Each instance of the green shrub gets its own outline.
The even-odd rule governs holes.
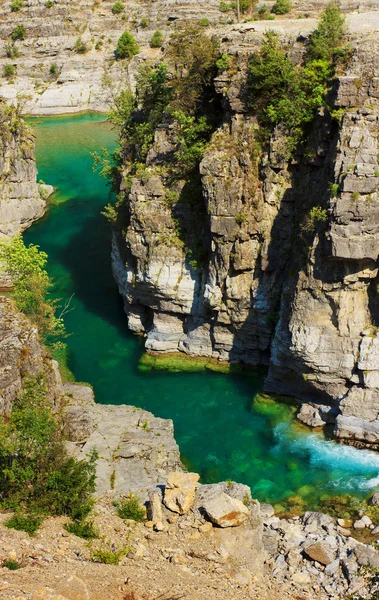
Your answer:
[[[153,48],[161,48],[164,42],[164,37],[161,31],[160,30],[156,30],[152,36],[152,37],[150,41],[150,47]]]
[[[90,50],[89,49],[86,42],[85,42],[80,38],[79,37],[76,41],[74,48],[74,51],[78,54],[84,54],[88,52]]]
[[[19,51],[15,43],[13,42],[6,45],[6,53],[7,57],[11,59],[15,59],[19,57],[20,55]]]
[[[15,0],[10,4],[11,12],[16,12],[20,10],[24,6],[24,2],[21,0]]]
[[[11,528],[19,531],[23,531],[27,533],[31,536],[34,536],[39,527],[43,521],[43,517],[39,515],[15,513],[15,514],[4,522],[4,524],[7,528]]]
[[[102,549],[93,551],[92,556],[95,560],[104,564],[113,565],[118,565],[122,557],[128,554],[129,550],[125,549],[115,550],[116,551],[110,550],[103,550]]]
[[[148,28],[149,24],[149,21],[147,17],[143,17],[140,22],[140,26],[143,30],[144,29]]]
[[[25,39],[26,35],[25,27],[22,25],[18,25],[13,31],[11,34],[11,37],[13,41],[17,41],[18,40],[22,41]]]
[[[146,512],[144,507],[140,504],[140,500],[138,496],[137,496],[132,493],[130,493],[125,497],[120,500],[121,501],[114,503],[117,508],[117,513],[120,518],[133,520],[139,522],[143,522],[146,518]]]
[[[24,380],[24,389],[15,400],[12,412],[8,420],[0,417],[0,507],[14,509],[23,505],[30,514],[46,514],[67,515],[79,520],[84,518],[91,510],[93,503],[91,497],[95,487],[95,468],[97,456],[95,452],[91,454],[89,461],[79,461],[67,456],[60,429],[47,399],[43,378]],[[23,517],[16,514],[16,523]]]
[[[222,1],[219,7],[221,12],[227,12],[231,10],[235,10],[236,6],[236,4],[235,2],[229,3]]]
[[[49,72],[52,76],[56,76],[58,71],[56,63],[52,63],[50,67]]]
[[[126,31],[121,35],[118,41],[116,52],[117,58],[120,59],[132,58],[132,57],[140,52],[140,49],[134,36],[130,32]]]
[[[315,231],[317,227],[321,224],[326,223],[328,219],[328,215],[327,211],[320,206],[316,206],[311,208],[309,215],[305,223],[302,227],[303,230],[310,232]]]
[[[202,27],[208,27],[210,26],[210,22],[209,19],[205,18],[201,18],[200,20],[199,18],[198,24]]]
[[[9,79],[13,78],[16,74],[16,68],[15,66],[10,64],[5,64],[3,70],[3,76],[8,79]]]
[[[258,6],[258,14],[261,15],[265,14],[267,12],[268,8],[269,7],[265,4]]]
[[[84,539],[90,540],[99,538],[99,531],[95,526],[93,521],[88,521],[81,520],[77,521],[74,521],[70,523],[65,524],[66,531]]]
[[[276,0],[276,1],[271,10],[271,12],[278,15],[282,15],[287,13],[291,11],[292,6],[290,0]]]
[[[10,570],[17,570],[21,568],[22,568],[22,566],[18,561],[11,559],[6,559],[2,561],[1,566]]]
[[[48,297],[52,283],[45,269],[47,262],[47,254],[39,251],[38,246],[33,245],[25,246],[21,235],[0,242],[0,258],[13,282],[13,290],[12,295],[19,310],[29,317],[37,326],[45,342],[51,342],[65,333],[63,319],[55,316],[57,302]]]
[[[115,14],[119,14],[123,12],[124,10],[124,5],[122,2],[118,1],[114,3],[112,7],[112,13]]]
[[[345,18],[341,14],[337,5],[332,1],[322,13],[318,26],[311,36],[309,45],[307,51],[307,61],[320,60],[330,60],[342,50],[339,47],[345,31]]]
[[[203,157],[208,140],[211,131],[211,127],[204,115],[198,118],[194,116],[188,116],[182,111],[173,111],[172,115],[175,121],[175,126],[178,140],[180,147],[175,153],[175,158],[178,166],[181,171],[188,174],[195,170]]]
[[[51,0],[47,0],[45,3],[45,7],[48,8],[52,8],[55,2],[54,2]]]
[[[223,70],[225,70],[229,68],[230,64],[230,58],[228,54],[223,53],[220,58],[216,61],[216,65],[218,69]]]
[[[240,0],[240,9],[242,13],[245,13],[252,7],[256,0]]]
[[[334,198],[336,198],[338,194],[339,186],[339,184],[338,183],[334,183],[330,185],[331,195]]]

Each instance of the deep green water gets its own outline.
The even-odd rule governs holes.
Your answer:
[[[271,403],[252,404],[262,385],[262,377],[257,374],[247,377],[207,373],[140,372],[136,365],[143,349],[142,341],[128,332],[120,298],[111,275],[109,226],[99,212],[107,202],[108,191],[104,182],[93,171],[90,153],[103,147],[114,148],[116,135],[99,115],[88,115],[31,119],[37,134],[36,153],[40,179],[57,187],[47,215],[24,235],[26,243],[37,243],[49,256],[49,272],[56,281],[56,296],[65,299],[74,294],[72,305],[75,309],[66,316],[66,327],[71,334],[67,341],[70,351],[70,367],[78,381],[87,381],[93,385],[99,403],[132,404],[152,411],[155,415],[174,419],[177,443],[192,468],[201,473],[203,483],[229,479],[249,484],[255,497],[261,500],[277,503],[290,496],[300,495],[308,505],[316,505],[323,496],[349,492],[366,494],[378,485],[379,455],[369,452],[359,451],[325,441],[321,434],[307,433],[291,422],[291,411],[286,405]]]

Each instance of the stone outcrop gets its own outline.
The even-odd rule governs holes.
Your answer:
[[[37,183],[37,171],[34,153],[34,137],[32,131],[21,118],[17,108],[6,106],[0,97],[0,237],[11,237],[23,231],[44,214],[48,198],[54,189],[50,186]]]
[[[180,473],[175,472],[169,474],[165,487],[164,500],[165,506],[175,513],[184,514],[188,513],[195,501],[196,487],[200,477],[195,473]]]
[[[10,414],[14,400],[23,388],[23,384],[28,378],[35,377],[42,373],[45,375],[45,380],[48,396],[53,403],[59,395],[56,388],[59,375],[56,365],[49,360],[44,349],[41,345],[36,327],[31,324],[29,320],[17,311],[10,300],[4,297],[0,297],[0,416],[6,416]]]
[[[377,199],[379,187],[378,151],[379,111],[377,84],[379,50],[375,34],[350,37],[355,51],[346,75],[339,77],[331,95],[341,118],[340,122],[320,113],[309,136],[307,152],[289,161],[285,157],[283,131],[275,130],[266,155],[258,156],[256,134],[256,117],[249,112],[242,95],[246,78],[246,58],[260,42],[260,33],[250,33],[249,45],[233,50],[233,38],[223,39],[223,49],[234,54],[233,74],[221,73],[214,81],[223,108],[221,121],[200,163],[201,195],[188,202],[184,182],[176,188],[178,199],[172,206],[167,200],[166,182],[156,168],[172,154],[172,133],[163,126],[157,130],[154,145],[147,158],[147,173],[143,180],[133,179],[129,200],[128,221],[122,233],[113,235],[113,271],[124,300],[130,329],[146,337],[145,347],[149,353],[181,352],[194,356],[270,367],[265,382],[265,391],[292,396],[304,403],[299,412],[300,421],[317,428],[334,422],[336,436],[342,440],[375,447],[379,442],[379,346],[377,330],[379,319],[377,294],[379,244]],[[312,206],[326,211],[327,223],[312,228],[308,223]],[[290,55],[295,62],[301,56],[304,38],[291,38]]]
[[[172,421],[159,418],[144,410],[124,405],[95,405],[93,390],[85,385],[66,383],[60,386],[61,402],[64,406],[62,415],[64,432],[66,436],[70,453],[79,459],[85,459],[92,450],[96,449],[99,456],[97,463],[96,494],[101,495],[107,492],[112,492],[119,496],[130,492],[137,493],[142,499],[146,499],[148,491],[153,485],[166,483],[168,472],[182,468],[179,450],[174,438],[174,430]]]

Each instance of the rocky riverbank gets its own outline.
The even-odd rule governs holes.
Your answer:
[[[372,586],[370,569],[379,568],[379,552],[374,545],[379,536],[374,505],[372,518],[363,513],[358,514],[354,522],[341,515],[340,519],[309,511],[301,517],[281,518],[275,515],[273,507],[252,500],[249,487],[231,482],[200,486],[198,474],[184,472],[171,421],[156,418],[152,414],[132,406],[100,406],[95,404],[92,388],[84,384],[62,383],[56,363],[50,360],[39,342],[37,330],[12,306],[11,300],[2,298],[0,304],[0,356],[2,379],[2,414],[9,414],[14,397],[22,388],[24,378],[44,372],[48,396],[61,421],[69,452],[83,460],[94,447],[98,449],[96,502],[91,517],[99,531],[100,538],[90,543],[64,530],[65,518],[48,518],[34,537],[1,526],[10,515],[0,514],[0,562],[16,561],[21,568],[13,572],[3,565],[0,599],[67,600],[120,600],[128,597],[126,593],[136,593],[135,598],[155,598],[164,593],[170,598],[184,593],[194,600],[209,600],[226,594],[228,599],[269,598],[340,599],[351,593],[369,597]],[[120,519],[113,503],[131,492],[136,493],[146,505],[146,521],[142,523]],[[113,552],[126,551],[118,566],[103,565],[95,551]]]
[[[0,237],[12,237],[26,229],[36,220],[42,217],[46,209],[47,200],[54,190],[51,186],[37,183],[37,171],[34,152],[34,136],[32,131],[21,118],[21,108],[7,106],[0,96]]]

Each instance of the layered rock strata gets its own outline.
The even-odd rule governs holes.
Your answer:
[[[236,17],[233,9],[222,13],[219,0],[157,0],[153,1],[135,0],[124,3],[124,10],[115,14],[112,10],[114,1],[84,0],[55,0],[51,4],[43,0],[25,0],[19,10],[11,10],[11,1],[3,2],[0,7],[0,68],[2,79],[1,96],[13,102],[19,93],[27,96],[27,112],[35,114],[49,114],[72,113],[85,110],[107,111],[115,89],[125,85],[125,81],[129,79],[132,84],[139,64],[146,60],[155,59],[161,57],[161,49],[152,49],[149,42],[155,30],[161,30],[166,41],[178,25],[191,20],[208,19],[212,29],[221,37],[227,36],[231,48],[251,47],[254,32],[263,32],[267,29],[276,29],[289,35],[297,35],[314,29],[319,11],[327,5],[327,0],[318,0],[311,2],[296,0],[292,1],[293,11],[283,20],[236,24]],[[357,30],[372,30],[375,24],[379,25],[379,15],[376,0],[341,0],[342,11],[360,11],[347,16]],[[115,52],[118,40],[124,30],[130,30],[136,36],[141,53],[130,61],[115,61]],[[24,39],[12,40],[12,34],[19,25],[25,29]],[[6,77],[4,71],[5,66],[13,66],[12,72]],[[269,8],[275,3],[271,0],[266,4]],[[301,20],[296,17],[308,17]]]
[[[54,189],[50,186],[37,183],[37,171],[34,152],[34,136],[31,130],[22,119],[17,108],[6,106],[0,98],[0,237],[11,237],[23,231],[44,214],[48,198]]]
[[[299,416],[307,424],[317,426],[334,421],[337,438],[375,446],[379,441],[379,391],[377,265],[379,251],[377,198],[379,186],[378,141],[378,50],[375,34],[352,39],[353,58],[347,74],[339,77],[332,94],[340,122],[320,113],[308,140],[307,151],[289,161],[285,156],[285,139],[280,129],[273,133],[267,154],[259,155],[256,136],[256,117],[248,112],[243,93],[246,76],[246,57],[252,49],[240,48],[234,55],[235,65],[232,77],[223,72],[214,82],[223,104],[222,124],[214,134],[200,166],[201,184],[200,201],[188,200],[184,182],[174,207],[169,203],[165,181],[158,173],[157,167],[172,156],[171,132],[162,127],[157,130],[154,145],[147,158],[147,176],[133,181],[129,198],[128,221],[122,233],[113,237],[113,270],[125,303],[130,330],[146,335],[146,349],[152,353],[177,352],[252,365],[269,365],[265,391],[293,396],[306,403]],[[309,227],[312,206],[327,211],[327,224]],[[303,47],[301,38],[291,40],[290,55],[295,62],[300,59]]]

